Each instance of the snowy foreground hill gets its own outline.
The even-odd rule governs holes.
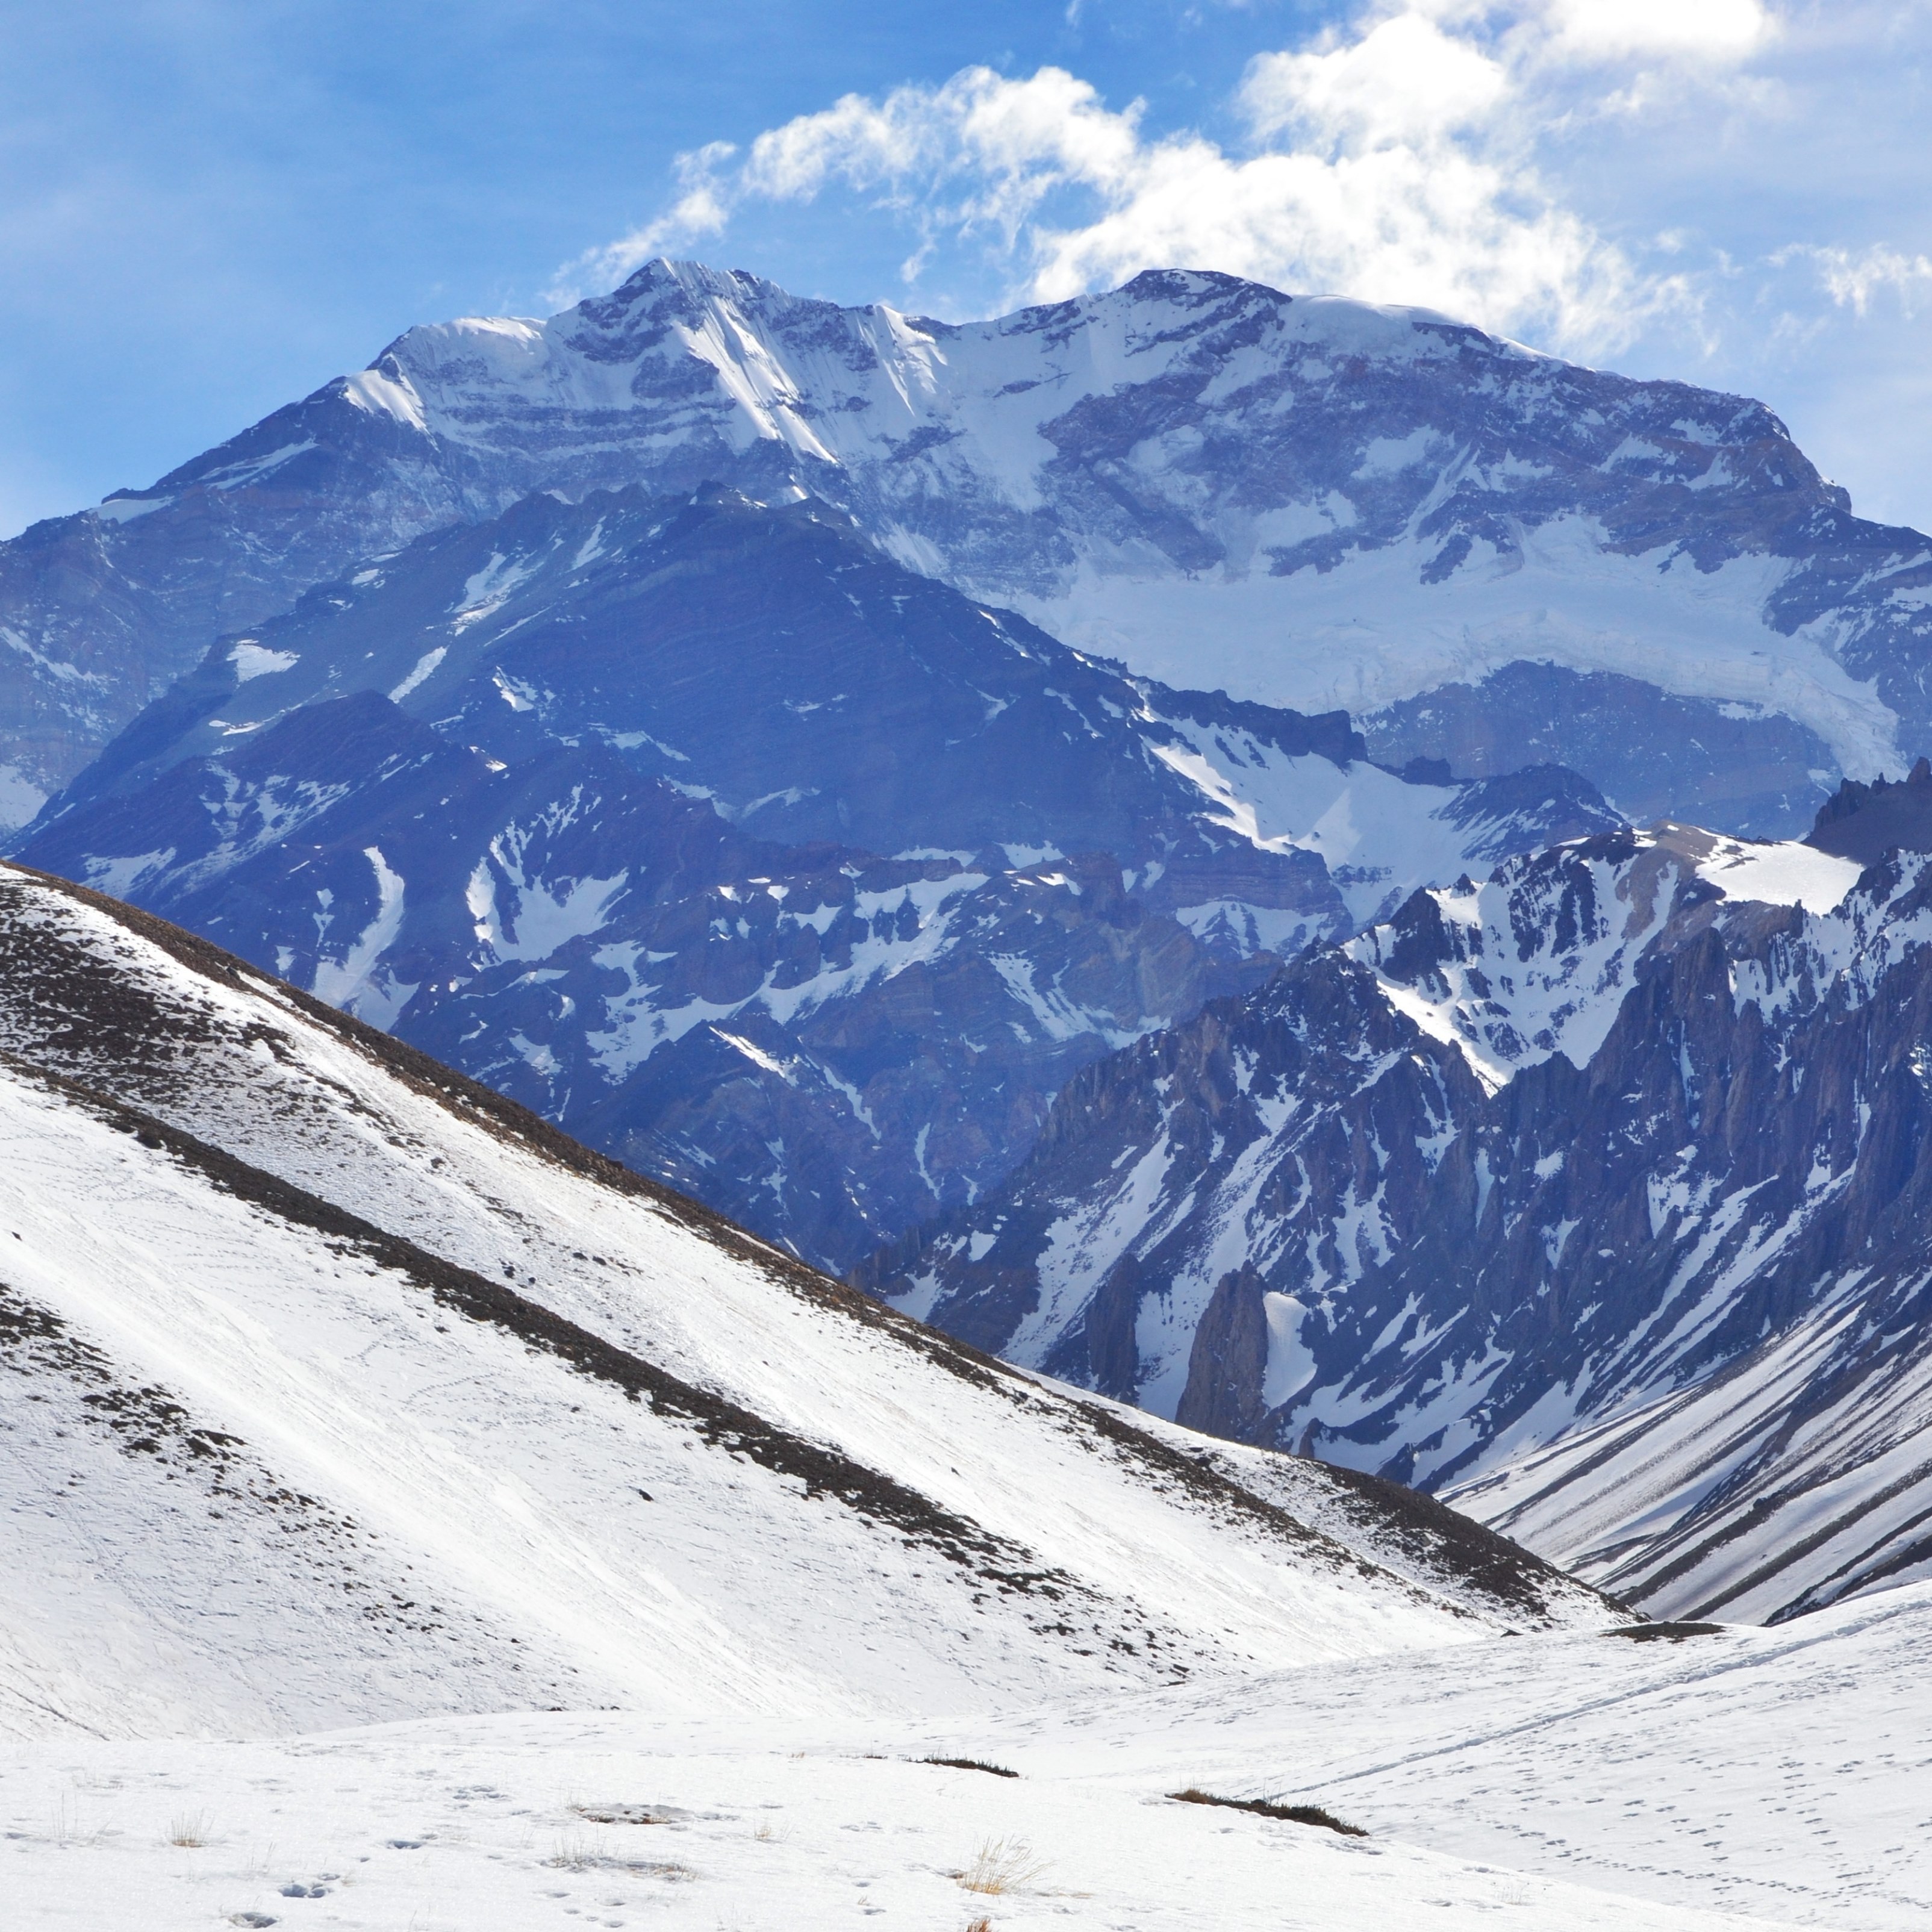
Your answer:
[[[1004,1188],[880,1257],[860,1277],[902,1306],[982,1346],[1197,1426],[1448,1489],[1467,1507],[1654,1613],[1772,1620],[1932,1573],[1925,1430],[1932,1414],[1927,1034],[1932,990],[1932,770],[1904,784],[1848,796],[1808,844],[1749,844],[1675,826],[1574,842],[1413,898],[1394,920],[1084,1070],[1061,1095],[1028,1160]]]
[[[651,1720],[622,1712],[445,1719],[262,1741],[106,1744],[75,1737],[0,1764],[0,1867],[17,1922],[99,1932],[224,1932],[228,1925],[367,1928],[367,1932],[560,1932],[582,1926],[752,1932],[1046,1928],[1087,1932],[1383,1932],[1392,1925],[1545,1932],[1745,1932],[1773,1924],[1914,1932],[1932,1912],[1932,1850],[1924,1824],[1925,1687],[1932,1661],[1932,1589],[1921,1586],[1784,1628],[1634,1642],[1605,1635],[1540,1635],[1028,1708],[962,1722]],[[1370,1835],[1357,1838],[1171,1797],[1186,1789],[1321,1804]],[[921,1760],[972,1758],[1018,1774],[1010,1779]]]
[[[0,1480],[9,1554],[0,1582],[0,1868],[10,1922],[126,1932],[310,1925],[392,1932],[530,1932],[532,1928],[1083,1927],[1381,1932],[1391,1922],[1691,1932],[1762,1924],[1916,1926],[1932,1905],[1922,1804],[1930,1598],[1912,1588],[1766,1632],[1626,1624],[1605,1600],[1422,1498],[1302,1460],[1216,1443],[992,1362],[859,1298],[564,1140],[528,1114],[177,930],[51,878],[0,869]],[[1185,1790],[1322,1806],[1368,1837],[1173,1796]]]
[[[7,1563],[0,1578],[0,1725],[17,1733],[130,1736],[286,1730],[446,1712],[616,1705],[656,1714],[924,1713],[1473,1639],[1488,1631],[1608,1622],[1604,1600],[1485,1532],[1396,1489],[1201,1440],[1004,1368],[888,1312],[565,1141],[530,1116],[169,927],[10,868],[0,874],[0,1293],[4,1294]]]
[[[410,330],[375,359],[141,489],[29,530],[0,550],[0,823],[19,824],[211,645],[287,612],[304,590],[370,568],[426,532],[486,521],[533,497],[640,487],[661,494],[722,482],[774,502],[802,492],[838,506],[904,564],[1165,682],[1310,712],[1349,710],[1387,764],[1435,757],[1476,778],[1552,762],[1581,770],[1634,820],[1669,814],[1738,832],[1795,833],[1838,778],[1897,769],[1932,728],[1923,680],[1932,548],[1922,534],[1858,520],[1762,404],[1669,382],[1640,382],[1566,364],[1428,312],[1289,296],[1223,274],[1148,272],[1117,291],[966,326],[796,298],[755,278],[658,260],[615,290],[545,320],[476,317]]]

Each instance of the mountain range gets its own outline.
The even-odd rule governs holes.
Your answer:
[[[1925,676],[1932,542],[1858,520],[1760,404],[1577,368],[1426,312],[1296,297],[1209,273],[1150,273],[1112,292],[968,326],[799,299],[751,277],[655,262],[618,290],[544,322],[475,319],[410,331],[376,359],[161,479],[0,546],[0,722],[16,858],[200,933],[271,978],[466,1074],[639,1174],[976,1349],[1268,1459],[1281,1451],[1442,1492],[1653,1614],[1778,1620],[1924,1574],[1922,1027],[1932,772],[1892,782],[1932,732]]]
[[[43,814],[18,848],[28,862],[90,882],[188,926],[500,1088],[632,1166],[685,1189],[818,1264],[844,1270],[943,1208],[969,1202],[1010,1171],[1065,1081],[1093,1058],[1262,979],[1306,943],[1346,937],[1429,879],[1621,821],[1588,783],[1558,767],[1464,782],[1373,766],[1343,713],[1310,717],[1138,680],[895,562],[836,512],[808,501],[773,507],[718,489],[680,500],[598,491],[571,506],[540,494],[488,523],[434,534],[207,655]]]
[[[428,532],[486,521],[534,495],[636,488],[672,495],[719,482],[766,502],[800,492],[834,506],[911,568],[1168,684],[1308,712],[1348,709],[1384,763],[1441,758],[1470,777],[1553,762],[1581,771],[1633,820],[1671,815],[1734,832],[1796,833],[1838,781],[1895,770],[1932,722],[1923,678],[1932,551],[1918,533],[1861,521],[1761,404],[1673,382],[1641,382],[1566,364],[1427,312],[1298,297],[1211,273],[1148,272],[1116,291],[966,326],[794,297],[754,277],[657,261],[616,290],[544,321],[478,318],[410,329],[376,358],[160,478],[0,546],[0,757],[19,824],[221,635],[235,636]]]
[[[1262,987],[1089,1066],[1060,1096],[1028,1160],[1004,1186],[880,1256],[862,1278],[901,1306],[984,1346],[1201,1427],[1437,1487],[1658,1614],[1776,1619],[1932,1568],[1923,1434],[1932,1406],[1926,1192],[1932,1172],[1924,1047],[1932,992],[1932,770],[1922,763],[1905,784],[1849,791],[1810,844],[1753,844],[1676,825],[1576,840],[1412,898],[1391,922],[1301,958]]]

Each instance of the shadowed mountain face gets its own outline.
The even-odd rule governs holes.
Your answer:
[[[1891,850],[1867,869],[1833,850],[1924,789],[1918,779],[1826,817],[1814,845],[1745,845],[1682,827],[1589,839],[1502,866],[1488,884],[1418,893],[1389,923],[1296,962],[1265,986],[1086,1068],[1058,1100],[1027,1162],[1002,1188],[877,1258],[857,1280],[974,1343],[1240,1440],[1288,1446],[1451,1491],[1477,1510],[1658,1613],[1773,1618],[1932,1566],[1922,1434],[1932,1412],[1932,1328],[1924,1306],[1932,1186],[1924,1042],[1932,1014],[1932,860]]]
[[[964,327],[796,298],[756,278],[656,262],[616,291],[546,322],[474,320],[411,330],[376,358],[160,480],[0,548],[0,806],[18,824],[212,642],[290,610],[304,590],[372,568],[423,533],[487,522],[528,497],[634,487],[681,494],[715,478],[770,501],[802,490],[839,506],[909,567],[1176,687],[1221,686],[1246,701],[1366,717],[1378,756],[1441,758],[1477,776],[1540,760],[1584,771],[1628,814],[1670,814],[1747,831],[1796,831],[1840,772],[1870,778],[1932,721],[1918,669],[1927,640],[1925,540],[1856,520],[1761,405],[1673,383],[1640,383],[1561,363],[1425,313],[1288,296],[1224,275],[1147,273],[1118,291]]]
[[[1822,808],[1808,842],[1820,849],[1870,866],[1895,851],[1932,851],[1932,762],[1921,757],[1903,782],[1889,782],[1881,778],[1867,785],[1847,780]]]
[[[1140,681],[896,564],[823,505],[765,506],[717,490],[692,500],[602,492],[576,506],[537,496],[488,523],[438,533],[212,651],[42,817],[24,856],[172,917],[494,1084],[641,1170],[670,1180],[814,1261],[844,1268],[940,1208],[970,1202],[1022,1155],[1055,1091],[1093,1058],[1258,981],[1305,944],[1346,935],[1414,887],[1549,839],[1618,823],[1586,781],[1552,768],[1466,784],[1431,770],[1406,779],[1366,763],[1346,716],[1312,718]]]

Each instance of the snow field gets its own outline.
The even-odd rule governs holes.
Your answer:
[[[1501,1639],[1454,1653],[1396,1657],[1006,1717],[994,1724],[934,1729],[935,1754],[980,1755],[1035,1778],[1095,1776],[1135,1791],[1196,1782],[1218,1793],[1319,1802],[1348,1821],[1450,1856],[1503,1865],[1652,1901],[1790,1923],[1888,1931],[1932,1922],[1932,1586],[1915,1585],[1763,1630],[1726,1625],[1712,1635],[1637,1642],[1606,1634]]]
[[[1383,1839],[1358,1840],[1234,1811],[1172,1802],[1145,1774],[1126,1780],[1082,1771],[1014,1780],[915,1762],[920,1741],[908,1734],[782,1735],[576,1713],[413,1724],[263,1743],[66,1746],[35,1764],[0,1764],[0,1875],[27,1923],[105,1932],[195,1932],[230,1924],[413,1932],[530,1932],[575,1927],[690,1928],[690,1932],[844,1932],[860,1924],[934,1932],[1035,1926],[1142,1932],[1383,1932],[1390,1923],[1522,1928],[1524,1932],[1743,1932],[1757,1921],[1625,1898]],[[998,1891],[969,1891],[964,1876],[1007,1882]],[[630,1810],[665,1822],[599,1823]]]
[[[554,1924],[810,1932],[872,1920],[907,1928],[1259,1928],[1381,1932],[1388,1924],[1568,1928],[1922,1928],[1932,1916],[1931,1731],[1932,1586],[1916,1586],[1764,1630],[1733,1626],[1679,1639],[1551,1634],[1097,1698],[1027,1703],[968,1720],[802,1720],[776,1714],[681,1720],[580,1711],[434,1720],[273,1741],[110,1743],[68,1737],[0,1762],[0,1873],[23,1923],[147,1932],[254,1923],[433,1932],[522,1932]],[[1317,1803],[1372,1834],[1360,1840],[1227,1809],[1173,1804],[1168,1794],[1193,1786],[1223,1796]],[[1033,1870],[1009,1892],[970,1894],[958,1882],[981,1859]],[[1013,1770],[1011,1780],[919,1760],[966,1756]]]

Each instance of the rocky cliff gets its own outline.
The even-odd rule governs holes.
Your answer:
[[[986,1347],[1244,1441],[1276,1444],[1456,1492],[1653,1608],[1760,1618],[1796,1610],[1932,1562],[1922,1519],[1932,1494],[1910,1448],[1928,1400],[1919,1297],[1928,1269],[1932,1157],[1924,1043],[1932,1010],[1932,860],[1894,850],[1868,868],[1809,845],[1754,846],[1672,826],[1584,840],[1502,866],[1489,882],[1418,892],[1393,920],[1084,1070],[1058,1100],[1026,1164],[1003,1189],[878,1258],[862,1277],[878,1292]],[[1614,1420],[1643,1405],[1644,1430]]]

